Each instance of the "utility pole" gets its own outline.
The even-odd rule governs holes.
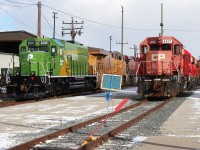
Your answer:
[[[161,3],[161,21],[160,25],[161,27],[161,31],[160,36],[163,36],[164,31],[163,28],[163,24],[164,26],[163,21],[163,3]]]
[[[66,34],[70,34],[73,42],[75,39],[76,34],[78,33],[80,37],[83,32],[81,32],[81,29],[83,29],[83,26],[79,27],[80,28],[75,27],[75,25],[80,24],[84,24],[84,22],[83,21],[79,23],[76,21],[74,23],[73,16],[72,19],[71,23],[64,23],[64,22],[63,20],[63,24],[70,24],[71,26],[71,28],[64,28],[62,27],[63,32],[62,30],[62,36],[64,36]],[[64,30],[70,30],[70,33],[64,33]],[[77,31],[78,30],[80,31]]]
[[[137,50],[138,50],[136,45],[135,44],[133,48],[130,47],[130,49],[134,49],[134,57],[136,60],[137,54]]]
[[[121,33],[121,42],[116,42],[116,44],[121,44],[121,52],[123,55],[123,46],[124,44],[128,44],[128,42],[126,43],[123,42],[123,6],[121,6],[122,8],[122,20]]]
[[[55,15],[58,13],[54,12],[53,12],[54,15],[53,15],[54,21],[53,34],[53,39],[55,39],[55,20],[57,17]]]
[[[38,26],[37,37],[40,38],[41,36],[41,1],[39,0],[38,3]]]
[[[111,51],[111,44],[112,36],[110,36],[110,53]]]

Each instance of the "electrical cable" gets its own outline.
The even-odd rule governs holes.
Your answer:
[[[42,11],[41,12],[41,13],[44,18],[48,24],[51,28],[53,31],[53,28],[50,24],[47,19],[44,15]],[[55,32],[57,36],[59,36],[62,40],[62,37],[56,32]]]

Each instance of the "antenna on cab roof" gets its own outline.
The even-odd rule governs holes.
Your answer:
[[[163,36],[163,31],[164,33],[163,27],[164,23],[163,25],[163,3],[161,3],[161,21],[160,25],[161,27],[161,31],[160,36]]]

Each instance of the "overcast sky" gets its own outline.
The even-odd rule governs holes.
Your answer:
[[[200,39],[200,0],[125,0],[41,0],[42,6],[42,27],[41,31],[44,36],[53,37],[53,12],[57,12],[56,27],[56,38],[63,38],[67,40],[71,39],[70,35],[61,36],[62,27],[67,28],[71,26],[64,24],[63,26],[62,22],[71,22],[71,17],[74,16],[74,20],[80,22],[84,21],[83,28],[83,34],[80,36],[76,35],[76,40],[87,46],[97,47],[109,50],[110,44],[109,36],[112,36],[112,50],[121,51],[121,45],[115,42],[121,42],[121,24],[122,16],[121,12],[122,10],[121,5],[124,9],[124,42],[129,44],[124,45],[124,54],[130,55],[134,54],[132,49],[129,48],[138,45],[148,36],[156,36],[160,33],[161,7],[161,3],[163,3],[164,13],[164,35],[173,36],[177,38],[185,47],[188,50],[198,59],[200,55],[200,45],[199,47]],[[32,33],[37,34],[37,6],[38,0],[0,0],[0,31],[7,31],[24,30]],[[78,25],[75,27],[79,27],[82,25]]]

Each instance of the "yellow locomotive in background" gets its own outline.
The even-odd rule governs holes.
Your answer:
[[[112,52],[107,51],[102,49],[90,47],[88,47],[89,59],[88,58],[89,68],[89,74],[92,74],[97,75],[97,86],[100,87],[102,74],[106,74],[121,75],[122,77],[122,86],[129,85],[133,85],[134,83],[134,78],[135,72],[130,71],[128,71],[134,69],[131,67],[135,66],[135,61],[131,61],[135,58],[126,57],[120,53],[116,51]],[[130,64],[131,62],[132,64],[132,65]]]

